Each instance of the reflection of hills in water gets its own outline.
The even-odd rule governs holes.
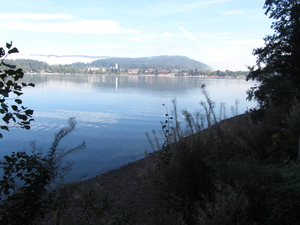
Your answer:
[[[92,89],[96,89],[102,88],[110,90],[127,89],[140,89],[141,91],[145,91],[149,90],[153,91],[164,92],[174,91],[179,92],[184,92],[192,88],[199,88],[205,82],[206,84],[210,82],[211,78],[200,78],[196,79],[193,77],[184,77],[180,76],[176,77],[168,76],[150,76],[128,75],[65,75],[31,74],[26,74],[22,81],[27,82],[32,82],[41,87],[44,83],[46,85],[69,86],[74,86],[74,88],[80,88],[81,85],[90,85]]]

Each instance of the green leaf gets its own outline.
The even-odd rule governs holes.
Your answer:
[[[18,96],[22,95],[24,93],[17,91],[12,92]]]
[[[10,43],[6,43],[6,46],[9,50],[12,46],[12,42]]]
[[[14,105],[11,105],[11,106],[14,111],[18,111],[18,106]]]
[[[35,87],[35,84],[33,83],[29,83],[28,86]]]
[[[6,113],[8,114],[4,114],[6,115],[2,118],[4,121],[5,122],[8,124],[10,119],[12,118],[12,115],[10,113]]]
[[[23,127],[26,129],[27,130],[31,129],[30,128],[30,126],[27,125]]]
[[[15,115],[19,118],[18,119],[26,121],[28,117],[25,115],[17,114]]]
[[[22,100],[20,99],[15,99],[15,102],[18,104],[22,104]]]
[[[0,126],[1,129],[9,131],[7,130],[9,130],[7,126]]]
[[[18,157],[16,158],[21,158],[23,154],[22,152],[17,152],[16,156]]]
[[[0,51],[0,57],[3,57],[5,55],[5,51],[1,46]],[[2,61],[2,63],[3,63],[3,62]]]
[[[13,84],[12,80],[8,80],[6,83],[6,86],[12,86],[14,83]]]
[[[7,64],[3,62],[2,62],[2,64],[12,69],[15,69],[17,67],[14,65]],[[14,71],[13,71],[14,73],[16,72]]]
[[[6,112],[8,112],[8,106],[4,103],[1,104],[2,109]]]
[[[5,80],[7,77],[6,73],[4,73],[0,75],[0,78],[3,80],[1,81],[5,81]]]
[[[34,111],[34,110],[29,109],[25,111],[25,114],[28,115],[32,115]]]
[[[7,54],[18,53],[19,53],[18,49],[14,47],[15,48],[13,48],[7,52],[9,53]]]
[[[5,154],[4,158],[6,161],[7,162],[11,162],[12,160],[12,158],[6,155]]]
[[[24,75],[23,70],[22,68],[18,68],[16,71],[18,74],[23,76]]]

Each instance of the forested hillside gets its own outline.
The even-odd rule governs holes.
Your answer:
[[[38,60],[24,59],[8,60],[7,63],[15,64],[20,67],[26,72],[32,72],[37,73],[46,71],[56,73],[83,73],[88,72],[89,68],[93,67],[106,68],[115,67],[117,62],[119,68],[124,70],[129,69],[140,69],[144,70],[149,68],[161,70],[190,70],[188,69],[196,70],[211,70],[212,68],[205,64],[189,58],[181,56],[157,56],[155,57],[131,58],[109,58],[96,60],[90,63],[84,63],[80,62],[69,64],[61,64],[51,65],[45,62],[39,61]]]
[[[157,56],[153,57],[130,58],[116,58],[100,59],[95,61],[91,63],[92,66],[103,67],[107,67],[115,65],[117,62],[120,68],[129,69],[133,69],[137,68],[142,69],[147,69],[151,68],[165,70],[170,70],[174,69],[181,70],[195,69],[202,70],[212,70],[211,67],[201,62],[182,56]]]

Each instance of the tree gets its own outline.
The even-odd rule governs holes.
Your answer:
[[[23,94],[22,92],[22,88],[28,86],[36,86],[32,83],[27,84],[23,82],[19,84],[19,80],[23,78],[24,74],[23,70],[20,68],[16,69],[16,66],[4,62],[8,55],[19,52],[17,48],[13,47],[12,49],[12,43],[6,43],[7,53],[1,46],[0,51],[0,105],[0,114],[3,114],[2,120],[6,123],[0,126],[1,129],[8,131],[10,127],[19,127],[25,129],[30,129],[30,122],[34,120],[32,118],[33,110],[29,109],[26,107],[22,106],[22,100],[18,97]],[[4,137],[0,132],[0,138]]]
[[[272,24],[271,28],[275,30],[273,35],[269,35],[264,38],[265,46],[261,48],[254,49],[253,55],[257,56],[256,67],[249,67],[250,72],[246,80],[255,80],[259,82],[259,85],[251,88],[248,92],[248,101],[253,99],[257,101],[260,109],[266,109],[272,106],[277,106],[288,109],[295,98],[300,99],[300,94],[299,90],[300,86],[300,0],[266,0],[264,5],[265,13],[271,19],[275,20]]]

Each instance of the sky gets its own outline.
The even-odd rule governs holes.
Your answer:
[[[4,47],[6,42],[13,41],[13,45],[19,49],[20,53],[16,54],[10,58],[29,58],[38,59],[52,63],[69,63],[73,61],[84,61],[79,58],[64,58],[38,57],[32,55],[77,55],[123,57],[146,57],[164,55],[176,55],[185,56],[209,65],[215,70],[247,70],[247,66],[255,65],[256,57],[252,55],[253,48],[264,47],[263,37],[273,33],[270,27],[272,22],[264,13],[264,0],[74,0],[70,1],[56,0],[1,0],[0,19],[0,29],[1,41],[0,46]]]

